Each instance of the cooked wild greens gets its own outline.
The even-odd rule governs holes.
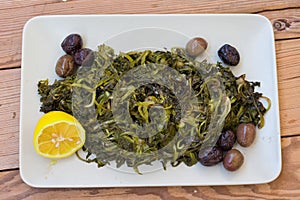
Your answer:
[[[221,63],[212,64],[205,61],[199,62],[189,58],[181,48],[173,48],[169,51],[152,51],[148,50],[137,52],[122,52],[116,55],[113,49],[104,45],[100,45],[97,52],[93,52],[95,59],[92,65],[79,68],[77,75],[69,76],[62,80],[56,80],[53,84],[49,84],[48,80],[41,80],[38,84],[38,92],[41,96],[41,111],[45,113],[54,110],[60,110],[74,115],[81,123],[86,131],[86,140],[83,149],[87,154],[84,160],[88,162],[96,162],[100,167],[115,161],[118,168],[125,164],[139,173],[138,167],[144,164],[150,165],[155,161],[161,161],[164,167],[169,163],[174,167],[184,162],[188,167],[197,163],[197,156],[204,142],[211,139],[211,135],[219,136],[218,129],[209,130],[209,126],[215,128],[215,112],[221,120],[223,116],[223,130],[236,130],[240,123],[252,123],[260,128],[264,127],[264,115],[269,108],[271,102],[260,93],[255,91],[255,87],[260,86],[260,82],[253,82],[245,80],[245,75],[235,77],[229,68],[223,67]],[[224,92],[218,94],[213,98],[214,88],[221,87]],[[265,109],[259,98],[265,98],[268,102],[269,106]],[[223,104],[226,98],[230,104],[226,107],[217,105]]]

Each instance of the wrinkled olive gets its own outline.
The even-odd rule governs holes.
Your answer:
[[[76,64],[80,66],[83,65],[87,66],[92,64],[92,63],[94,59],[93,53],[91,49],[87,48],[83,48],[79,50],[75,53],[74,58]]]
[[[207,48],[208,44],[206,40],[202,38],[198,37],[196,37],[192,39],[186,44],[186,51],[188,55],[194,58],[202,54]]]
[[[256,128],[254,124],[250,123],[242,123],[238,126],[237,131],[237,141],[241,146],[246,147],[250,146],[253,142],[256,136]]]
[[[240,59],[240,57],[239,53],[236,48],[228,44],[224,44],[218,51],[218,55],[222,61],[226,64],[233,66],[235,66],[239,63]]]
[[[210,166],[215,165],[220,162],[222,161],[223,157],[223,153],[221,149],[221,148],[215,146],[213,147],[209,147],[199,151],[198,156],[198,160],[202,165],[206,166]]]
[[[59,76],[63,78],[64,78],[75,73],[76,69],[76,68],[73,57],[69,55],[66,54],[66,55],[60,57],[57,62],[56,64],[55,71],[57,74]]]
[[[225,155],[223,161],[223,166],[229,171],[235,171],[241,167],[244,161],[244,157],[242,153],[239,150],[235,149],[230,149]]]
[[[81,36],[78,34],[70,34],[65,38],[61,44],[62,49],[68,54],[70,55],[74,55],[76,52],[78,50],[82,48],[83,42]]]
[[[219,138],[217,143],[220,148],[224,151],[230,150],[232,148],[236,141],[236,137],[235,133],[231,130],[227,130],[221,134]]]

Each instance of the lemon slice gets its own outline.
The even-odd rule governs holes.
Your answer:
[[[39,120],[35,127],[33,140],[34,146],[35,151],[40,155],[47,158],[64,158],[69,156],[73,154],[83,146],[85,141],[85,131],[81,124],[77,120],[76,118],[71,115],[61,111],[52,111],[43,115]]]

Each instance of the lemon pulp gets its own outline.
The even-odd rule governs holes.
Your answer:
[[[47,158],[62,158],[67,157],[71,155],[81,148],[84,144],[85,140],[85,131],[81,125],[76,118],[71,115],[61,111],[52,111],[43,115],[39,120],[35,127],[33,141],[35,150],[38,154]]]

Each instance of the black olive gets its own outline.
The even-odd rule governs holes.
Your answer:
[[[221,148],[214,146],[215,147],[210,147],[200,150],[198,154],[198,160],[202,165],[206,166],[210,166],[215,165],[220,162],[222,161],[223,157],[223,153],[221,149]]]
[[[224,44],[218,51],[218,55],[222,61],[226,64],[233,66],[235,66],[239,63],[240,59],[240,57],[239,53],[236,48],[228,44]]]
[[[57,62],[56,65],[55,71],[57,74],[59,76],[63,78],[64,78],[71,75],[75,73],[76,69],[76,68],[73,57],[69,55],[66,54],[66,55],[60,57]]]
[[[61,44],[62,49],[68,54],[70,55],[74,55],[76,52],[78,50],[82,48],[83,42],[81,36],[78,34],[70,34],[65,38]]]
[[[235,149],[230,149],[225,155],[223,161],[223,166],[229,171],[235,171],[241,167],[244,161],[244,157],[242,153],[239,150]]]
[[[231,130],[227,130],[221,134],[219,138],[217,143],[220,148],[224,151],[230,150],[232,148],[236,141],[236,137],[235,133]]]
[[[202,38],[198,37],[191,39],[186,45],[186,51],[188,55],[194,58],[202,54],[207,48],[208,44],[206,40]]]
[[[94,59],[94,55],[92,50],[88,48],[84,48],[80,49],[75,53],[74,58],[76,64],[80,66],[82,65],[87,66],[89,66],[93,63]]]
[[[256,136],[256,128],[254,124],[250,123],[240,123],[237,129],[237,141],[241,146],[246,147],[250,146],[253,142]]]

